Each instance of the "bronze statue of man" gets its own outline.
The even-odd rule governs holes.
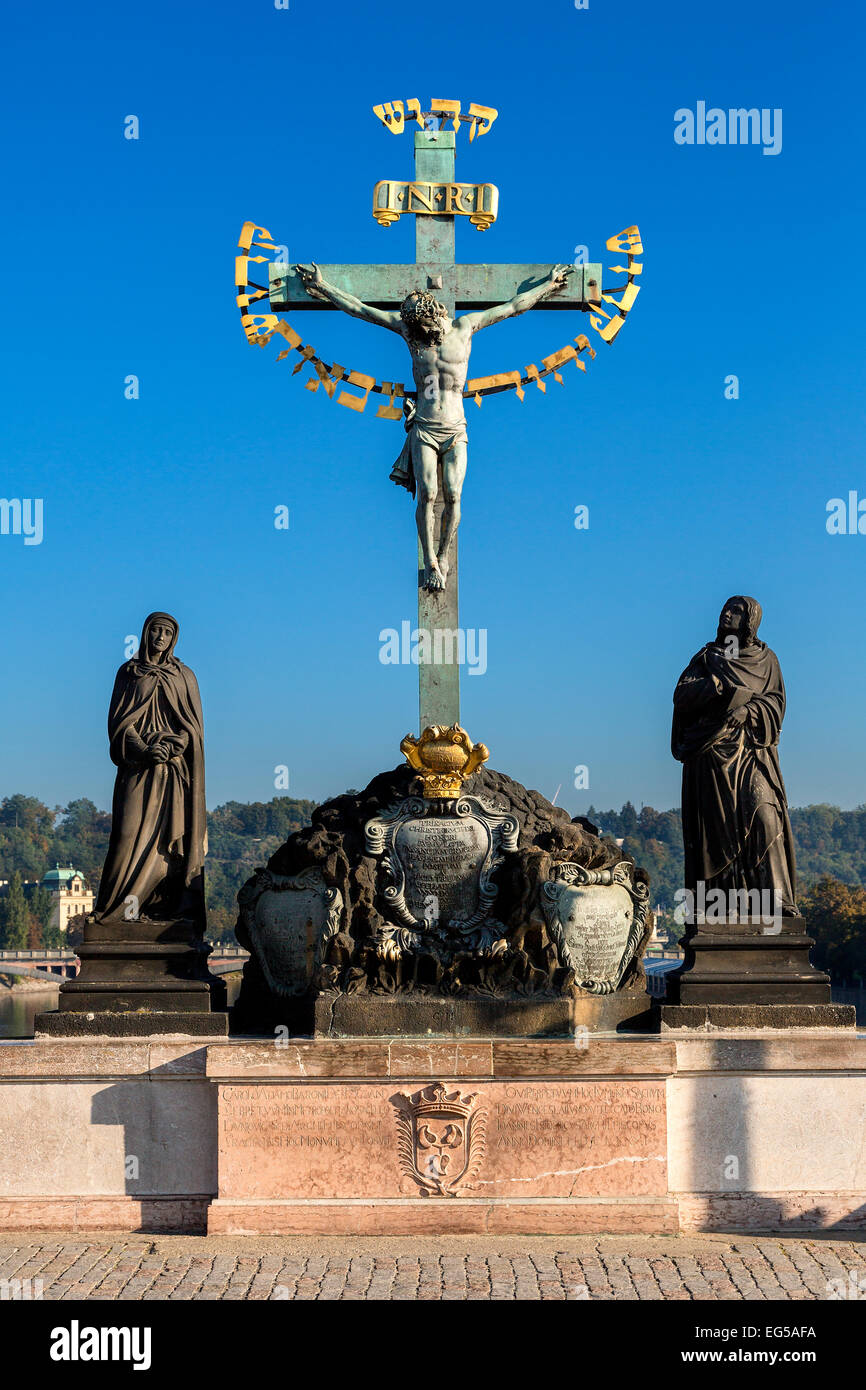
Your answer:
[[[155,612],[145,620],[138,653],[118,669],[109,710],[110,756],[118,768],[113,799],[111,836],[94,915],[102,921],[145,918],[152,920],[189,919],[202,929],[205,921],[203,864],[207,850],[202,711],[196,675],[173,655],[180,628],[171,614]]]
[[[775,911],[784,916],[798,916],[795,898],[795,866],[793,842],[777,746],[787,701],[777,655],[756,636],[763,613],[756,599],[735,595],[724,604],[715,640],[701,648],[680,677],[675,690],[672,735],[672,755],[683,763],[682,808],[686,889],[698,898],[701,884],[705,893],[721,889],[729,902],[741,902],[742,889],[771,893]]]
[[[452,319],[447,310],[429,291],[417,290],[408,295],[398,312],[374,308],[323,280],[317,264],[296,267],[309,294],[367,322],[389,329],[403,337],[412,355],[413,375],[417,391],[416,400],[405,402],[407,441],[390,477],[417,497],[416,519],[424,566],[423,587],[432,591],[445,589],[448,574],[447,560],[450,544],[460,522],[460,502],[467,461],[467,436],[463,400],[473,333],[530,309],[564,286],[573,266],[557,264],[538,286],[519,294],[510,301],[482,311],[466,313]],[[440,536],[434,538],[434,507],[438,494],[438,468],[442,464],[443,508]]]

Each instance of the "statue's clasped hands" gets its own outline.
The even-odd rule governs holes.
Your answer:
[[[184,732],[177,734],[170,734],[158,735],[148,747],[149,756],[155,764],[164,764],[182,754],[188,743],[188,735]]]

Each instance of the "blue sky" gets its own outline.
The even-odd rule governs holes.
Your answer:
[[[181,620],[178,655],[196,670],[204,696],[209,804],[274,796],[274,767],[289,767],[289,794],[324,799],[398,762],[400,737],[417,729],[416,668],[379,663],[379,631],[415,618],[413,504],[387,478],[403,439],[401,426],[341,409],[242,338],[233,298],[233,252],[245,218],[266,225],[295,261],[406,261],[415,255],[409,219],[385,231],[369,214],[375,180],[411,176],[411,137],[390,135],[371,113],[374,102],[445,96],[499,108],[493,131],[472,144],[458,135],[457,177],[500,187],[500,219],[483,237],[464,220],[456,232],[459,261],[570,261],[578,244],[610,265],[605,238],[636,221],[645,243],[643,290],[617,342],[560,386],[468,404],[470,446],[461,541],[461,623],[488,631],[488,672],[463,678],[462,723],[490,746],[492,764],[569,807],[679,803],[679,769],[669,754],[670,692],[692,653],[712,635],[723,599],[750,592],[764,605],[762,636],[779,653],[790,701],[780,749],[791,803],[866,801],[863,612],[866,536],[828,536],[827,500],[865,489],[863,360],[861,6],[804,4],[566,3],[414,6],[208,3],[71,6],[50,1],[4,17],[7,280],[1,496],[44,499],[43,544],[0,535],[6,677],[0,683],[0,795],[24,790],[54,804],[82,794],[108,806],[113,778],[103,723],[115,670],[147,611],[166,608]],[[383,378],[408,377],[400,340],[342,316],[306,314],[294,323],[323,355]],[[783,149],[675,144],[674,112],[706,105],[783,110]],[[582,316],[537,314],[491,329],[475,342],[471,373],[481,375],[536,361],[589,327]],[[291,508],[289,531],[273,529],[278,504]],[[589,790],[573,789],[575,765],[589,767]],[[578,503],[590,506],[589,530],[573,528]],[[138,115],[140,139],[124,139],[124,117]],[[140,399],[124,399],[127,375],[139,376]],[[727,375],[739,376],[739,400],[724,399]]]

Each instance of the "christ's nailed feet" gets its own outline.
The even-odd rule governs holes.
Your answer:
[[[442,572],[438,559],[433,558],[425,570],[424,588],[429,591],[434,592],[445,590],[445,576]]]

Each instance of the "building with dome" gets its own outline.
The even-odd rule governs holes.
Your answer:
[[[83,873],[70,865],[64,868],[57,864],[55,868],[46,872],[41,882],[42,886],[52,895],[52,909],[50,925],[65,933],[72,918],[92,911],[94,898],[92,891],[87,888]]]

